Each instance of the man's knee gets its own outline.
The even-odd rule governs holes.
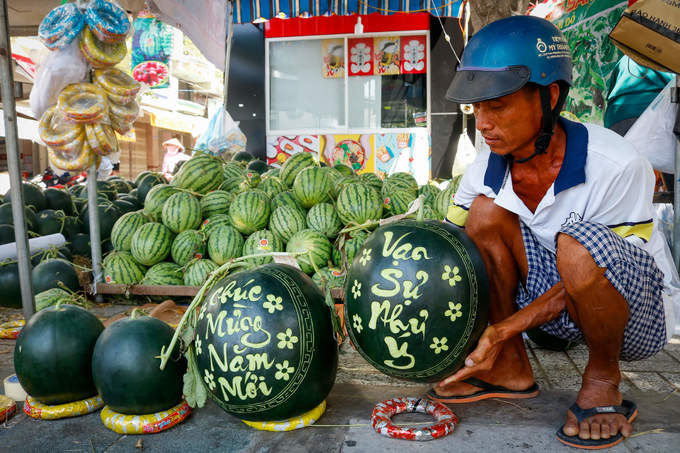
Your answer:
[[[471,205],[467,221],[465,227],[467,234],[474,239],[487,237],[490,234],[499,235],[503,229],[507,229],[511,225],[518,225],[518,221],[516,215],[495,204],[493,199],[480,194],[475,199]]]
[[[587,291],[600,281],[604,276],[605,269],[599,267],[586,247],[572,237],[567,234],[559,233],[557,238],[556,255],[556,263],[558,272],[568,293],[581,293]]]

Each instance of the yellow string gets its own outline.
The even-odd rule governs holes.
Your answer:
[[[453,4],[458,2],[458,0],[452,0],[447,3],[439,7],[431,8],[426,8],[413,10],[409,10],[408,13],[424,12],[428,12],[436,10],[443,9]],[[367,2],[362,0],[358,0],[358,3],[364,4],[369,8],[371,8],[377,11],[391,13],[401,13],[407,11],[385,9],[371,5]]]

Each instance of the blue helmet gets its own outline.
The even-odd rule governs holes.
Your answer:
[[[520,89],[529,81],[542,86],[547,86],[556,81],[562,81],[571,86],[572,76],[571,53],[568,42],[560,30],[547,20],[530,16],[513,16],[490,23],[473,35],[463,53],[462,60],[446,95],[446,99],[459,103],[473,103],[496,98],[510,94]]]

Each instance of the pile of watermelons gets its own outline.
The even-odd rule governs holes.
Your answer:
[[[134,198],[138,203],[143,202],[143,209],[130,209],[119,217],[108,214],[105,221],[111,228],[111,252],[104,257],[104,275],[107,283],[200,286],[215,268],[234,258],[270,252],[309,252],[297,257],[299,266],[317,282],[328,281],[331,287],[341,287],[346,267],[380,219],[406,212],[413,201],[422,193],[425,202],[424,215],[426,219],[443,219],[457,184],[451,184],[443,191],[431,183],[420,187],[409,173],[396,173],[382,180],[373,173],[357,175],[346,165],[320,166],[311,153],[301,153],[291,156],[280,169],[271,167],[243,151],[227,162],[210,155],[196,154],[182,166],[171,182],[167,183],[160,174],[145,172],[138,176],[133,190],[124,199]],[[272,262],[271,256],[248,260],[254,266]],[[364,225],[354,231],[339,234],[345,227]]]
[[[86,200],[75,198],[73,194],[83,187],[74,187],[71,192],[62,189],[52,188],[43,189],[38,185],[23,181],[23,187],[25,207],[24,211],[29,238],[61,233],[67,238],[67,246],[37,253],[31,256],[33,288],[36,298],[36,309],[39,310],[59,302],[85,305],[85,299],[77,293],[80,289],[77,273],[72,263],[73,255],[90,255],[88,227],[82,220],[87,214],[83,208],[86,204]],[[21,306],[21,300],[18,265],[16,260],[6,260],[0,263],[0,292],[3,296],[0,305],[17,308]],[[10,190],[3,198],[0,207],[0,245],[15,242]],[[116,212],[111,215],[119,216]],[[108,184],[105,180],[101,183]]]

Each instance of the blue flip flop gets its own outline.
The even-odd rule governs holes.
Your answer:
[[[629,423],[633,421],[638,414],[638,409],[634,402],[627,400],[623,400],[621,406],[601,406],[589,409],[582,409],[576,402],[568,409],[575,415],[579,423],[588,418],[600,414],[620,414],[624,415]],[[563,432],[564,424],[556,433],[559,441],[567,445],[577,448],[593,450],[603,449],[612,447],[623,441],[624,437],[620,432],[613,436],[607,439],[600,439],[596,440],[590,439],[582,439],[577,436],[568,436]]]

